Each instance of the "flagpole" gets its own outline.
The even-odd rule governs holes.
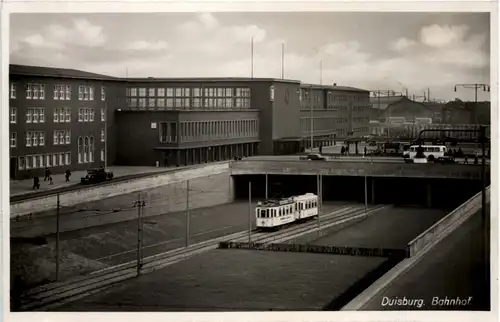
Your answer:
[[[251,78],[255,77],[254,76],[254,40],[252,36],[251,41]]]
[[[281,62],[282,60],[281,68],[282,66],[281,74],[281,78],[284,79],[284,57],[285,45],[286,44],[282,43],[282,58]]]

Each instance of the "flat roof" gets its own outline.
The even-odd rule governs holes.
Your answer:
[[[97,80],[132,82],[169,82],[188,83],[233,82],[237,83],[259,82],[280,83],[299,84],[302,88],[325,89],[336,91],[370,92],[370,91],[348,86],[320,85],[303,83],[298,80],[271,78],[234,77],[195,77],[191,78],[171,77],[172,78],[164,77],[116,77],[73,69],[52,67],[10,64],[9,67],[9,74],[16,75],[20,75],[44,77],[67,78]]]
[[[344,91],[363,92],[371,92],[368,90],[362,89],[349,86],[326,85],[319,85],[315,84],[301,83],[301,88],[323,89],[325,89],[335,91],[335,90],[340,91]]]

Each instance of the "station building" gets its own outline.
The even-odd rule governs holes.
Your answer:
[[[53,173],[87,169],[103,165],[176,166],[202,163],[255,155],[291,154],[300,152],[309,147],[312,133],[314,145],[332,145],[334,141],[369,134],[370,103],[368,91],[350,87],[309,85],[293,80],[256,78],[118,78],[75,70],[28,66],[10,65],[10,134],[11,178],[24,178],[43,174],[43,169],[48,166]],[[311,134],[311,115],[313,120]]]

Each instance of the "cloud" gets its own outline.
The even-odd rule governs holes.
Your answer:
[[[416,41],[408,39],[403,37],[404,38],[400,38],[392,43],[391,44],[391,49],[395,51],[403,51],[409,49],[410,49],[416,45],[417,43]]]
[[[441,48],[462,42],[464,38],[469,30],[469,27],[465,25],[454,26],[448,25],[441,26],[436,24],[429,26],[427,26],[421,29],[420,34],[420,39],[423,44],[432,47]]]
[[[124,50],[129,50],[150,51],[155,51],[164,50],[168,48],[168,44],[164,41],[158,41],[148,42],[143,40],[139,40],[137,41],[131,42],[127,44],[124,46]]]
[[[305,25],[301,33],[293,32],[284,26],[280,28],[266,28],[258,23],[227,22],[210,13],[198,13],[189,20],[173,22],[167,20],[134,34],[120,35],[122,28],[117,32],[89,20],[77,19],[68,24],[54,23],[46,27],[24,30],[11,39],[11,62],[25,63],[83,69],[93,72],[119,76],[124,76],[127,69],[130,77],[247,77],[251,75],[250,42],[254,38],[254,76],[279,78],[281,74],[281,46],[286,42],[285,63],[285,78],[311,83],[320,83],[320,61],[323,62],[323,84],[335,83],[373,90],[380,89],[391,89],[402,92],[406,88],[419,93],[428,88],[436,95],[451,98],[454,83],[489,82],[489,51],[486,34],[472,33],[468,25],[428,24],[414,31],[414,36],[406,35],[395,38],[380,37],[376,44],[377,48],[353,36],[347,41],[328,41],[328,33],[321,35],[311,34]],[[314,38],[316,45],[303,45]],[[131,22],[126,18],[124,25]]]

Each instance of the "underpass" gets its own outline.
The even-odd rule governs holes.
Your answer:
[[[247,250],[217,249],[194,257],[152,273],[137,278],[103,292],[60,307],[58,311],[86,310],[109,311],[144,310],[161,311],[181,311],[258,310],[307,310],[338,309],[347,303],[347,298],[331,307],[333,301],[347,292],[361,279],[380,268],[388,260],[381,257],[352,256],[344,255],[272,252]],[[419,228],[425,229],[443,216],[446,212],[426,209],[419,209],[420,216],[415,216],[415,208],[388,207],[376,212],[364,219],[330,235],[321,237],[318,241],[322,244],[349,245],[366,245],[374,247],[393,246],[400,246],[420,233]],[[387,234],[397,225],[405,222],[398,235]],[[384,270],[392,268],[392,264]],[[374,225],[372,229],[365,229]]]

